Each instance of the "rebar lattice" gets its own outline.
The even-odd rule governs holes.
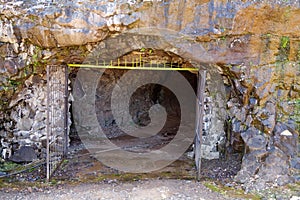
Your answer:
[[[53,173],[57,168],[63,159],[66,154],[67,150],[68,138],[68,79],[68,70],[67,66],[47,66],[47,129],[47,158],[46,156],[47,164],[47,180],[49,180]]]

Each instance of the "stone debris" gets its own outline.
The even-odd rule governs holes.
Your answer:
[[[282,136],[293,136],[293,135],[290,131],[286,130],[285,130],[279,134]]]

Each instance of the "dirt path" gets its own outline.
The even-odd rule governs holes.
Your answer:
[[[162,199],[175,200],[181,199],[188,200],[188,199],[195,200],[222,200],[226,198],[219,194],[211,191],[199,182],[184,180],[147,180],[145,181],[126,182],[122,183],[113,181],[89,184],[81,184],[74,186],[64,185],[66,186],[53,187],[45,189],[35,189],[29,188],[22,192],[12,191],[0,191],[0,198],[3,200],[12,200],[16,199],[29,200],[48,200],[52,199],[59,200],[71,200],[75,199],[90,200],[126,200],[124,199],[133,200],[158,200]]]
[[[45,180],[45,170],[42,166],[34,171],[29,171],[2,181],[8,184],[4,187],[0,188],[0,200],[9,200],[18,199],[23,200],[58,199],[88,199],[86,200],[95,199],[121,199],[119,200],[128,199],[143,199],[147,200],[166,199],[218,200],[227,199],[219,193],[213,192],[202,184],[205,182],[195,182],[195,170],[194,161],[185,154],[175,162],[164,168],[158,171],[146,174],[126,174],[105,166],[91,155],[80,143],[71,148],[66,160],[62,164],[54,174],[50,186],[48,184],[34,181],[34,177],[39,177]],[[207,161],[203,162],[203,171],[202,176],[208,178],[225,182],[232,179],[239,166],[237,159],[232,159],[226,163],[218,161],[210,162]]]

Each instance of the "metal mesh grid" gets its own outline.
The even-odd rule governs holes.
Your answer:
[[[53,173],[57,168],[66,154],[68,141],[68,98],[68,73],[67,66],[47,66],[47,129],[47,169],[46,176],[48,181],[50,179]]]

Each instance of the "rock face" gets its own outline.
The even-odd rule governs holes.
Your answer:
[[[290,133],[290,128],[283,124],[278,123],[275,128],[275,136],[271,139],[274,141],[267,142],[265,137],[262,132],[254,128],[251,128],[241,134],[244,141],[245,141],[247,153],[242,164],[242,168],[235,177],[238,182],[244,183],[246,188],[251,189],[255,189],[259,190],[264,188],[269,185],[270,186],[274,183],[281,185],[295,181],[287,174],[291,174],[289,168],[292,164],[291,161],[298,157],[297,152],[298,147],[297,145],[298,137],[297,133]],[[255,179],[251,179],[251,177],[255,177]],[[296,166],[291,167],[295,168]]]
[[[224,143],[237,152],[244,152],[242,168],[236,178],[248,188],[260,189],[272,183],[280,185],[299,179],[299,132],[300,110],[300,34],[299,30],[300,8],[299,1],[272,0],[254,1],[231,1],[227,0],[187,1],[175,0],[166,2],[146,1],[107,0],[99,1],[58,1],[50,2],[46,1],[32,1],[0,2],[0,119],[1,137],[20,145],[41,145],[40,139],[43,135],[45,111],[43,74],[46,64],[82,63],[90,52],[102,52],[97,56],[112,60],[138,49],[151,48],[171,52],[188,61],[194,66],[208,71],[205,104],[204,135],[203,148],[207,158],[217,158]]]
[[[11,160],[17,162],[29,162],[38,157],[41,158],[45,158],[45,153],[47,134],[46,120],[47,114],[47,82],[45,76],[37,75],[31,75],[25,82],[23,88],[12,100],[9,105],[10,111],[10,115],[9,117],[11,121],[3,124],[4,128],[0,133],[2,138],[4,138],[7,142],[16,145],[11,145],[12,151],[16,153],[12,155]],[[57,113],[63,113],[64,109],[64,102],[60,97],[64,95],[58,95],[58,93],[64,92],[63,88],[49,85],[56,91],[50,91],[49,96],[52,97],[52,102],[55,102],[54,109]],[[59,138],[63,136],[64,133],[62,120],[63,116],[58,116],[53,119],[53,123],[51,127],[55,132],[55,140],[59,140]],[[51,78],[58,81],[59,85],[63,84],[65,74],[63,70],[52,74]],[[25,156],[27,148],[28,150],[29,157]],[[53,144],[54,138],[48,141]],[[34,155],[31,151],[35,151]]]
[[[10,103],[8,108],[11,108],[10,115],[11,122],[14,124],[12,127],[5,127],[6,131],[1,133],[3,138],[7,132],[13,132],[13,137],[9,138],[12,143],[18,143],[18,146],[22,147],[25,146],[31,146],[37,149],[41,149],[41,139],[46,136],[46,126],[45,122],[46,116],[46,99],[47,95],[46,90],[45,79],[38,75],[31,75],[26,81],[26,85]],[[13,149],[14,152],[18,149]]]

